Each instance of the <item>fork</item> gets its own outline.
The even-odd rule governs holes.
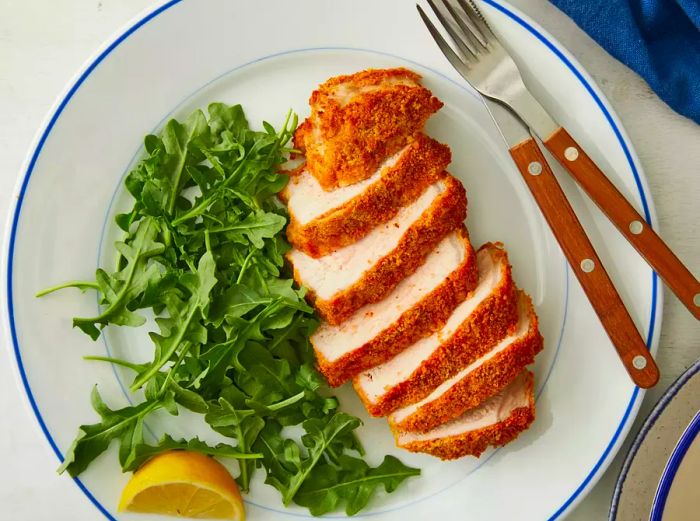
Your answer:
[[[700,283],[591,159],[565,128],[558,124],[528,90],[513,59],[498,39],[473,1],[457,0],[460,10],[447,0],[441,1],[450,17],[440,12],[433,0],[428,0],[431,7],[463,57],[452,64],[469,83],[484,96],[505,104],[519,116],[542,141],[552,154],[676,295],[696,319],[700,320]],[[428,19],[418,6],[424,21]]]
[[[486,106],[501,132],[513,159],[554,234],[589,300],[632,380],[641,387],[647,388],[655,385],[659,376],[657,367],[626,308],[531,132],[539,130],[548,135],[555,133],[559,127],[526,89],[515,64],[477,13],[463,0],[458,0],[461,11],[445,0],[440,0],[449,15],[445,15],[437,7],[434,0],[427,0],[433,11],[451,38],[462,57],[449,45],[422,9],[417,6],[422,19],[446,58],[469,83],[483,95]],[[518,117],[501,105],[503,101],[518,104]],[[529,130],[520,118],[533,123]]]

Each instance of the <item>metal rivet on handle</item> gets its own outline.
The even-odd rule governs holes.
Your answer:
[[[593,271],[595,267],[595,264],[593,260],[589,259],[584,259],[581,263],[581,268],[583,272],[589,273]]]
[[[534,161],[528,164],[528,172],[532,175],[536,175],[534,176],[541,174],[542,170],[542,165],[540,162]]]
[[[638,235],[642,233],[643,229],[643,225],[640,221],[636,220],[633,220],[629,225],[629,229],[632,234]]]
[[[694,305],[700,307],[700,293],[694,295],[693,300]]]
[[[645,357],[641,355],[638,355],[633,358],[632,363],[635,369],[641,370],[645,368],[647,365],[647,361]]]
[[[574,161],[578,158],[579,154],[579,152],[577,148],[573,147],[567,147],[564,152],[564,155],[566,159],[570,161]]]

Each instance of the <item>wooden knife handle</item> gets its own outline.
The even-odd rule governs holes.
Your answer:
[[[619,191],[564,128],[559,128],[543,143],[568,171],[589,196],[635,248],[688,309],[696,319],[700,320],[700,283]]]
[[[656,384],[659,377],[658,369],[636,327],[563,191],[534,139],[531,138],[511,148],[510,153],[554,234],[579,281],[631,378],[639,387],[648,388]]]

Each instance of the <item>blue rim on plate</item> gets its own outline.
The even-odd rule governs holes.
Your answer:
[[[675,381],[664,393],[645,420],[626,457],[617,480],[612,499],[609,517],[609,521],[616,520],[623,487],[632,464],[641,446],[644,442],[649,432],[671,402],[688,381],[700,371],[700,359],[698,359],[682,374]],[[671,459],[667,464],[661,479],[671,480],[667,483],[666,495],[677,469],[687,448],[686,446],[672,470],[671,467]],[[674,455],[678,451],[682,441],[685,437],[688,447],[695,436],[690,437],[691,427],[695,424],[695,435],[700,429],[700,414],[695,416],[694,420],[684,433],[679,443],[674,450]],[[655,505],[659,497],[659,489],[654,500]],[[662,499],[665,503],[666,496]]]
[[[661,521],[670,489],[676,474],[688,450],[695,439],[700,432],[700,412],[698,412],[685,430],[674,450],[663,472],[652,506],[651,521]]]
[[[57,105],[31,153],[26,172],[20,183],[11,224],[7,252],[7,306],[11,339],[21,381],[33,412],[47,441],[60,461],[64,459],[62,454],[47,427],[40,412],[28,381],[22,359],[14,318],[12,272],[17,229],[22,206],[30,178],[38,158],[48,137],[61,114],[79,88],[101,62],[117,47],[133,33],[160,14],[184,0],[170,0],[147,14],[131,25],[93,59],[70,87]],[[564,64],[580,82],[600,109],[614,133],[630,167],[642,205],[645,221],[652,227],[651,211],[635,161],[618,125],[594,88],[563,52],[541,32],[508,7],[500,4],[495,0],[482,0],[504,14],[534,36]],[[600,457],[581,483],[561,506],[549,517],[549,521],[557,519],[575,503],[598,475],[608,460],[611,452],[620,439],[640,395],[640,389],[635,387],[618,426]],[[658,292],[658,280],[656,273],[652,272],[651,308],[649,326],[646,341],[647,348],[651,347],[658,317],[657,306],[661,298]],[[94,496],[79,478],[73,478],[77,485],[86,496],[107,519],[117,521]]]

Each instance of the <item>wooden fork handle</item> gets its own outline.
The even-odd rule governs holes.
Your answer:
[[[597,205],[635,248],[688,309],[696,319],[700,320],[700,283],[619,191],[564,128],[560,128],[544,141],[545,145]]]
[[[625,367],[634,383],[643,388],[650,388],[657,383],[659,376],[658,368],[585,232],[535,140],[531,138],[511,148],[510,153],[562,249],[591,304],[617,351]]]

